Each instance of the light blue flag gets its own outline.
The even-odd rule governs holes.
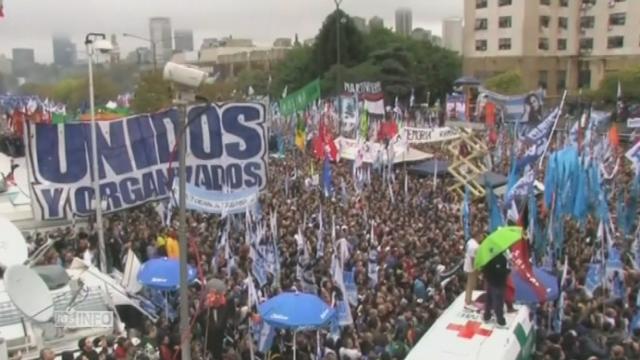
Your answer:
[[[588,267],[584,288],[585,292],[588,297],[592,298],[595,290],[602,285],[602,281],[604,276],[604,270],[601,264],[597,263],[590,263]]]

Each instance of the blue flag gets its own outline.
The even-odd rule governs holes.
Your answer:
[[[333,193],[332,176],[331,167],[328,158],[325,158],[323,168],[323,191],[326,197],[328,197]]]
[[[586,294],[591,298],[593,297],[593,293],[598,287],[602,285],[602,280],[604,276],[604,270],[601,264],[597,263],[590,263],[588,267],[584,288]]]

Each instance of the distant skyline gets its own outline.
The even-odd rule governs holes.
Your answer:
[[[89,32],[101,32],[117,35],[123,57],[137,47],[148,46],[146,42],[122,37],[123,31],[149,37],[149,17],[166,16],[171,18],[173,28],[194,30],[194,46],[197,50],[204,38],[231,36],[241,38],[252,38],[257,45],[271,45],[276,38],[293,38],[297,32],[301,40],[315,36],[320,28],[325,17],[335,9],[334,1],[328,0],[219,0],[214,1],[194,0],[138,0],[134,2],[125,0],[4,0],[6,17],[0,20],[0,53],[10,57],[12,48],[34,48],[36,61],[43,63],[51,63],[53,59],[52,34],[67,34],[77,46],[79,60],[86,58],[84,51],[84,35]],[[463,0],[442,1],[438,0],[343,0],[342,7],[348,14],[369,19],[375,15],[383,18],[387,27],[393,26],[396,8],[407,7],[413,11],[413,28],[421,27],[441,36],[442,20],[448,16],[463,16]]]

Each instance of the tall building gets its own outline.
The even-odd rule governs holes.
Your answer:
[[[76,45],[72,42],[68,36],[64,35],[54,35],[52,42],[53,46],[54,64],[63,67],[71,67],[76,64],[77,58],[77,54]]]
[[[34,49],[28,48],[13,48],[12,51],[12,70],[14,75],[19,76],[26,76],[28,72],[35,64],[35,60]]]
[[[398,8],[395,13],[395,29],[398,34],[405,36],[409,36],[413,30],[412,23],[412,13],[411,9],[407,8]]]
[[[125,59],[126,63],[141,65],[148,65],[153,63],[153,57],[151,49],[144,47],[139,47],[134,50],[128,53]]]
[[[155,43],[156,59],[158,64],[163,64],[170,60],[173,52],[171,22],[169,18],[163,17],[155,17],[150,19],[150,38],[153,43]]]
[[[194,46],[193,31],[189,30],[180,30],[178,29],[174,31],[175,50],[180,52],[189,51],[194,51]]]
[[[443,46],[448,49],[456,52],[462,55],[463,45],[463,19],[458,17],[451,17],[443,20],[442,31],[442,38]]]
[[[359,17],[353,17],[351,18],[356,28],[360,31],[364,33],[368,32],[368,28],[367,23],[365,18]]]
[[[619,70],[640,62],[640,47],[638,41],[640,37],[640,1],[630,1],[612,0],[608,1],[584,0],[579,1],[559,0],[465,0],[464,55],[464,73],[482,78],[506,71],[517,70],[522,74],[526,86],[532,90],[542,84],[547,90],[547,94],[552,96],[561,94],[564,89],[575,91],[580,88],[597,88],[607,72]]]
[[[384,22],[383,18],[377,16],[373,16],[369,21],[369,29],[384,28]]]

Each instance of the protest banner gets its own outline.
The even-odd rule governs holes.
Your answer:
[[[258,196],[258,191],[253,189],[241,190],[228,193],[226,192],[212,191],[199,188],[191,184],[187,184],[186,191],[186,206],[188,209],[211,214],[232,214],[245,213],[246,209],[255,207]],[[179,195],[177,183],[174,185],[175,203],[175,207],[179,202]]]
[[[376,94],[382,92],[382,87],[381,82],[370,82],[350,83],[344,82],[344,91],[348,93],[369,94]]]
[[[527,94],[508,96],[489,91],[485,89],[481,89],[482,93],[478,102],[489,101],[495,104],[502,114],[503,122],[526,122],[534,124],[543,120],[542,108],[543,102],[543,91],[532,92]],[[478,109],[480,110],[482,106],[479,103]]]
[[[466,99],[463,94],[455,93],[447,94],[446,101],[446,114],[449,119],[456,119],[461,120],[465,119]]]
[[[320,99],[320,81],[316,79],[298,90],[282,99],[279,105],[281,116],[289,116],[297,112],[303,111],[309,107],[314,102]]]
[[[106,212],[113,212],[168,197],[173,183],[172,175],[177,175],[177,158],[175,154],[179,113],[175,108],[154,114],[144,114],[97,124],[97,144],[100,191]],[[200,117],[190,124],[187,133],[187,183],[199,188],[212,191],[263,190],[267,181],[265,110],[264,105],[251,103],[233,103],[222,105],[199,105],[188,108],[188,118]],[[91,123],[53,124],[32,124],[28,126],[28,163],[32,175],[31,184],[34,196],[33,206],[37,217],[44,219],[62,219],[72,216],[88,216],[94,212],[94,192],[92,182]],[[170,173],[170,166],[175,170]]]
[[[363,110],[370,114],[383,115],[385,114],[384,105],[384,95],[382,91],[382,86],[381,82],[370,82],[350,83],[344,82],[344,92],[350,94],[357,94],[357,103],[362,102],[364,108]],[[343,116],[343,121],[347,122],[344,118]]]
[[[373,164],[377,162],[386,163],[389,159],[390,154],[394,163],[410,162],[426,160],[433,157],[432,155],[412,148],[407,148],[402,142],[397,142],[392,145],[393,150],[391,153],[386,149],[384,144],[373,142],[366,142],[360,145],[357,140],[340,137],[335,140],[339,150],[341,158],[350,160],[361,159],[362,162]]]
[[[627,127],[630,128],[640,128],[640,117],[635,117],[637,118],[631,118],[627,119]]]
[[[410,144],[419,144],[440,142],[454,140],[460,138],[460,133],[458,129],[447,127],[427,128],[405,127],[404,129],[407,139]]]

